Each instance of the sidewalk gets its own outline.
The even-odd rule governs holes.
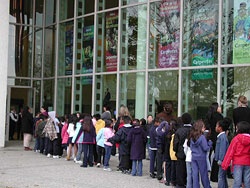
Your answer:
[[[5,148],[0,148],[0,154],[1,158],[0,163],[0,188],[58,188],[56,187],[65,188],[79,188],[83,187],[94,188],[118,188],[116,187],[125,188],[163,188],[170,187],[163,184],[159,183],[157,179],[153,179],[149,177],[149,160],[143,160],[143,176],[141,177],[127,175],[116,171],[116,167],[118,163],[118,158],[113,156],[111,157],[110,166],[113,170],[112,172],[103,171],[102,168],[93,167],[83,168],[72,161],[67,161],[63,158],[57,159],[49,158],[33,151],[24,151],[22,145],[22,141],[8,141]],[[217,188],[217,183],[211,182],[212,188]],[[230,187],[232,187],[232,179],[229,180]]]

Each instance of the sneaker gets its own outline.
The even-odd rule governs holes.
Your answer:
[[[112,169],[108,167],[104,167],[103,169],[104,171],[108,171],[111,172],[112,170]]]
[[[54,160],[55,159],[59,158],[59,155],[53,155]]]
[[[98,162],[96,166],[99,167],[102,165],[99,163]]]
[[[82,164],[82,161],[80,160],[76,160],[75,163],[80,164]]]
[[[47,154],[47,157],[50,158],[51,156],[51,154]]]
[[[159,183],[164,183],[165,185],[166,182],[167,181],[162,178],[163,179],[159,180]]]
[[[153,178],[155,178],[156,175],[154,173],[150,173],[150,177]]]

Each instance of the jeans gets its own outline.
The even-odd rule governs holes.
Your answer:
[[[218,187],[221,188],[228,188],[227,175],[227,171],[224,170],[220,167],[222,166],[219,166],[218,181]]]
[[[104,163],[105,149],[104,147],[100,146],[97,145],[97,155],[98,155],[97,159],[97,163],[101,163],[102,160],[101,160],[103,157],[103,165]],[[111,146],[111,150],[112,152],[112,148]]]
[[[85,144],[84,142],[83,147],[84,156],[83,159],[83,167],[87,167],[88,163],[90,165],[88,166],[93,166],[93,144]]]
[[[192,173],[192,169],[191,162],[186,162],[187,177],[187,181],[186,188],[193,188]]]
[[[155,164],[156,160],[155,161],[156,157],[157,150],[151,150],[150,155],[150,173],[154,173],[155,168]]]
[[[143,165],[142,160],[132,160],[132,171],[131,172],[132,176],[139,175],[137,176],[142,176],[142,169]]]
[[[104,165],[104,167],[109,167],[109,163],[111,155],[111,152],[112,146],[104,145],[105,149]]]
[[[210,183],[208,176],[207,166],[206,159],[202,160],[193,160],[193,158],[191,163],[192,167],[192,171],[193,183],[193,187],[198,188],[200,188],[199,177],[199,173],[200,175],[200,179],[201,177],[202,184],[204,188],[211,188]]]
[[[83,151],[83,145],[84,144],[80,143],[79,142],[78,147],[76,159],[78,161],[82,160],[81,159],[81,155]]]
[[[234,167],[234,181],[233,188],[238,188],[240,187],[242,183],[242,179],[243,179],[245,188],[249,188],[250,186],[250,166],[236,165]]]
[[[40,148],[40,137],[38,137],[35,139],[35,143],[34,150],[39,150]]]

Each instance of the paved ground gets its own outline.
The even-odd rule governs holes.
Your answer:
[[[159,188],[168,187],[149,177],[148,168],[149,170],[149,161],[145,160],[143,162],[143,177],[135,177],[115,171],[118,161],[117,157],[111,157],[110,167],[114,169],[112,172],[103,171],[103,169],[94,167],[83,168],[71,161],[66,161],[62,158],[58,159],[48,158],[46,156],[36,153],[33,151],[24,151],[20,141],[11,141],[7,143],[5,148],[0,148],[0,188],[76,188],[86,187],[91,188],[140,188]],[[216,188],[218,184],[211,183],[212,188]],[[229,180],[229,184],[232,185],[232,180]]]

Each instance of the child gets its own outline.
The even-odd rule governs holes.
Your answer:
[[[233,187],[240,187],[242,183],[242,179],[244,181],[244,185],[246,188],[250,187],[250,125],[249,123],[245,121],[241,121],[236,125],[237,134],[232,140],[227,151],[223,161],[221,165],[222,170],[226,170],[232,162],[233,168],[232,166],[234,177],[234,183]]]
[[[127,137],[127,140],[128,142],[131,146],[130,158],[132,161],[132,170],[131,175],[134,176],[139,175],[137,176],[142,176],[142,166],[143,168],[142,160],[145,159],[145,147],[147,139],[146,134],[146,133],[140,125],[140,121],[138,119],[134,119],[133,122],[133,126],[134,126],[129,133]]]
[[[207,140],[203,134],[205,130],[205,125],[203,121],[201,120],[197,120],[194,124],[192,129],[191,130],[190,134],[191,138],[191,142],[190,146],[192,153],[192,160],[191,165],[192,169],[193,187],[197,188],[200,187],[199,178],[199,174],[200,174],[203,187],[206,188],[211,188],[210,183],[208,176],[207,165],[206,158],[207,160],[207,151],[209,151],[212,146],[212,141],[207,141]]]
[[[220,166],[223,160],[227,150],[229,143],[225,132],[227,131],[228,125],[226,120],[224,119],[219,121],[218,121],[215,128],[217,133],[219,133],[217,137],[215,152],[215,160],[219,166],[218,181],[218,187],[223,188],[228,188],[227,175],[226,171],[221,168],[221,166]]]
[[[105,121],[105,127],[103,132],[104,136],[104,143],[105,153],[104,162],[104,166],[103,170],[110,171],[111,171],[111,168],[109,168],[109,163],[111,154],[111,150],[113,145],[112,143],[107,141],[107,140],[113,136],[114,136],[113,130],[112,125],[113,127],[113,123],[111,119],[107,119],[103,120]]]

